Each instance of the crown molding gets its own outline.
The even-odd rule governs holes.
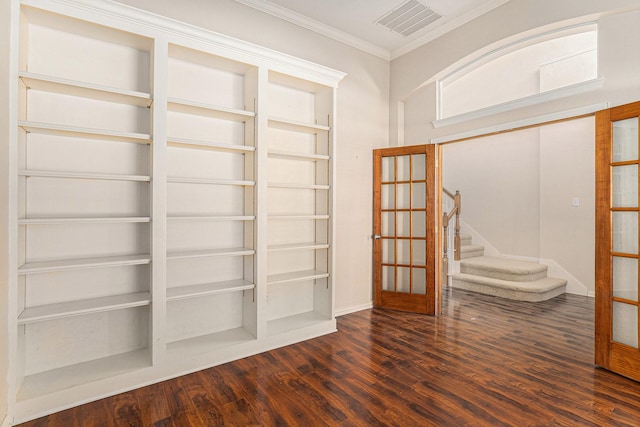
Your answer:
[[[447,22],[435,29],[397,49],[393,50],[391,53],[391,60],[395,59],[425,44],[430,42],[455,29],[471,21],[492,10],[509,2],[511,0],[493,0],[493,1],[485,3],[463,15],[462,15]]]
[[[291,10],[265,0],[234,0],[237,2],[284,20],[309,30],[330,38],[388,61],[392,58],[388,50],[347,33],[298,13]]]

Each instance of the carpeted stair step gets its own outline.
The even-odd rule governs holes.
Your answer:
[[[461,246],[473,245],[472,244],[472,236],[468,234],[462,234],[461,232],[460,236]]]
[[[474,257],[480,257],[484,255],[484,246],[478,245],[473,245],[469,244],[467,245],[461,245],[460,252],[460,259],[466,259]]]
[[[509,299],[534,302],[544,301],[565,293],[567,281],[563,279],[551,278],[545,277],[541,279],[526,281],[518,281],[504,280],[488,277],[462,273],[452,274],[452,286],[456,288]]]
[[[526,261],[496,257],[482,256],[466,259],[460,262],[460,272],[469,275],[474,275],[507,281],[522,282],[527,282],[534,281],[545,278],[547,274],[547,266],[538,263]]]

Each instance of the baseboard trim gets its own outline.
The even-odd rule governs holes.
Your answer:
[[[339,309],[336,310],[335,315],[337,317],[338,317],[356,312],[373,308],[373,301],[368,302],[368,303],[355,306],[348,307]]]

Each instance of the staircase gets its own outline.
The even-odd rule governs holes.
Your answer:
[[[538,263],[505,258],[484,256],[484,247],[479,245],[473,245],[470,235],[461,235],[460,259],[460,273],[452,273],[452,287],[509,299],[534,302],[547,300],[565,293],[567,280],[547,277],[547,266]]]

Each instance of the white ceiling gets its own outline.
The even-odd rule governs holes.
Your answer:
[[[407,0],[235,0],[239,2],[371,53],[386,59],[392,59],[410,51],[511,0],[417,0],[443,17],[407,37],[393,32],[376,22],[380,17],[404,4]]]

